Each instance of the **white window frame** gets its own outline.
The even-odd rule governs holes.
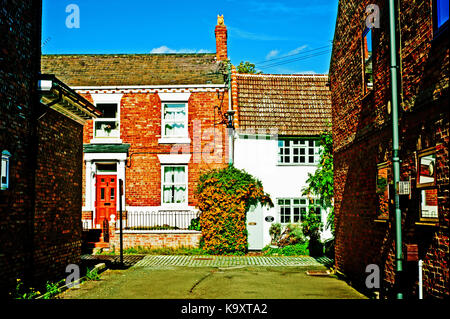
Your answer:
[[[282,166],[309,166],[313,165],[315,166],[319,164],[320,156],[320,151],[321,147],[319,144],[319,140],[315,139],[279,139],[277,143],[277,148],[278,152],[277,157],[277,165]],[[312,147],[308,145],[311,140],[314,144],[313,147],[314,151],[313,155],[309,154],[309,150]],[[285,156],[289,156],[290,162],[288,163],[283,162],[282,160]],[[283,151],[288,148],[289,150],[289,155],[281,154],[281,150],[283,149]],[[301,163],[300,160],[300,156],[305,156],[305,162]],[[309,157],[314,156],[314,163],[309,162]],[[294,155],[294,149],[298,149],[299,154]],[[300,149],[305,149],[305,154],[300,154]],[[298,162],[294,162],[294,156],[298,156]],[[287,148],[285,145],[286,140],[289,142],[289,146]],[[284,146],[280,146],[280,142],[282,142]],[[303,147],[301,143],[306,143]],[[294,146],[293,141],[297,144]]]
[[[188,187],[189,182],[188,173],[188,165],[186,164],[161,164],[161,207],[165,209],[184,209],[189,206],[188,205],[189,200],[188,196],[189,192]],[[164,203],[164,169],[167,167],[183,167],[185,170],[185,202],[181,203]]]
[[[93,120],[93,139],[89,142],[93,144],[100,143],[122,143],[122,140],[120,138],[121,120],[120,122],[121,116],[121,100],[123,94],[112,93],[114,94],[104,93],[106,94],[91,94],[95,107],[99,104],[117,104],[117,112],[115,118],[97,118]],[[96,137],[96,131],[95,127],[97,122],[104,122],[106,121],[113,121],[117,123],[116,129],[118,133],[117,136],[105,137]]]
[[[11,155],[7,150],[3,150],[1,154],[0,171],[0,184],[1,182],[0,190],[6,190],[9,188],[10,172],[10,159]],[[3,181],[4,177],[6,181],[4,183]]]
[[[161,138],[157,139],[159,144],[190,144],[191,140],[189,137],[188,122],[189,124],[189,104],[190,92],[184,93],[158,93],[161,101]],[[181,136],[165,136],[165,130],[164,109],[165,104],[185,104],[186,116],[184,126],[185,124],[185,133]]]
[[[298,224],[302,223],[302,213],[301,211],[303,207],[305,210],[305,214],[307,214],[309,206],[316,204],[316,207],[320,209],[320,216],[322,219],[322,213],[323,207],[316,203],[316,199],[309,200],[308,198],[304,197],[281,197],[276,199],[276,204],[277,212],[280,224],[284,225],[291,224]],[[287,222],[282,221],[281,210],[283,207],[290,207],[290,214],[289,221]],[[299,221],[294,223],[294,208],[299,207]],[[289,206],[285,204],[279,204],[279,200],[290,200]],[[297,205],[293,202],[298,199],[299,203]],[[304,200],[304,204],[300,203]]]
[[[292,198],[285,197],[281,198],[276,198],[277,212],[280,223],[284,225],[288,224],[293,223],[297,224],[302,222],[301,213],[301,209],[304,208],[306,214],[308,207],[308,200],[305,198]],[[289,222],[282,221],[282,216],[281,212],[282,208],[289,208],[290,210]],[[295,206],[299,208],[299,220],[298,222],[294,222],[294,210]],[[280,204],[279,201],[282,200],[290,200],[290,203],[288,207],[286,204]],[[294,200],[299,200],[299,204],[294,204]],[[305,200],[305,204],[301,204],[301,200]]]
[[[174,139],[187,138],[189,134],[188,133],[188,103],[186,102],[162,102],[161,105],[161,137],[164,139]],[[165,106],[168,105],[184,105],[185,111],[186,116],[182,124],[184,125],[184,129],[182,134],[180,135],[166,135],[165,132],[165,125],[168,123],[181,123],[174,120],[170,120],[164,119],[164,114]]]

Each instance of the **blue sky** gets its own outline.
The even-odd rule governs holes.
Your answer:
[[[42,53],[47,54],[90,53],[150,53],[215,52],[215,40],[214,31],[218,14],[223,15],[228,31],[228,54],[233,64],[237,65],[241,61],[249,61],[256,64],[257,68],[265,73],[283,74],[296,73],[327,73],[331,54],[331,48],[337,11],[338,0],[279,0],[275,1],[263,0],[182,1],[176,0],[165,1],[143,0],[43,0]],[[66,7],[71,4],[77,5],[80,12],[80,28],[66,28],[66,19],[72,12],[66,12]]]

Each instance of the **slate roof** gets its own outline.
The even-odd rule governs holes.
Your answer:
[[[270,128],[278,128],[278,135],[316,136],[328,128],[327,121],[331,124],[331,96],[329,88],[327,75],[267,75],[237,74],[236,78],[237,84],[238,111],[237,115],[239,126],[239,131],[249,130],[265,130],[269,133]]]
[[[204,84],[224,84],[224,78],[222,74],[218,74],[220,63],[216,62],[215,54],[209,53],[207,54],[83,54],[43,55],[41,59],[41,72],[55,75],[62,81],[70,86],[121,86],[144,85],[171,85]]]

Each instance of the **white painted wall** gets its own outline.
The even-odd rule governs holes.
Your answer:
[[[234,146],[234,165],[236,168],[243,169],[260,180],[264,186],[264,191],[270,195],[276,207],[270,208],[264,207],[264,218],[269,215],[274,217],[274,222],[280,222],[276,201],[277,198],[282,198],[305,197],[301,195],[302,190],[306,185],[306,180],[308,177],[308,173],[314,173],[316,169],[316,165],[307,164],[303,165],[278,165],[278,139],[267,139],[263,136],[255,136],[244,139],[242,135],[236,135]],[[266,222],[263,218],[263,235],[264,246],[270,244],[269,228],[272,223]],[[325,230],[322,234],[321,239],[324,240],[332,237],[331,230]],[[327,214],[323,210],[322,217],[322,222],[326,225],[326,218]]]

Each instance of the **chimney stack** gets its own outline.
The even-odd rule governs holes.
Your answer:
[[[216,46],[216,57],[217,61],[223,61],[227,60],[228,56],[227,55],[227,29],[224,23],[224,20],[223,15],[217,17],[217,24],[215,28]]]

